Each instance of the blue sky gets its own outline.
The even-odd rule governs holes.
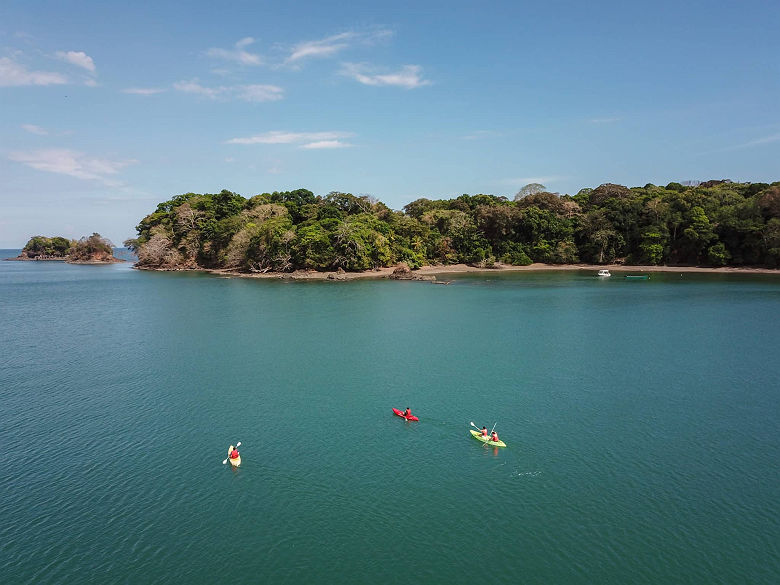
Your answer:
[[[396,210],[419,197],[450,198],[466,192],[512,196],[526,183],[541,182],[554,192],[571,193],[611,181],[630,186],[718,178],[746,181],[780,180],[780,5],[777,1],[607,2],[360,2],[89,2],[6,0],[0,6],[0,247],[20,247],[34,234],[80,237],[96,230],[116,243],[135,235],[134,226],[160,202],[180,193],[231,190],[244,195],[303,187],[322,195],[334,190],[375,196]]]

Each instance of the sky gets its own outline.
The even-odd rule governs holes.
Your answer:
[[[630,186],[713,179],[760,182],[780,181],[780,2],[773,0],[657,2],[489,1],[312,2],[308,1],[149,2],[4,0],[0,5],[0,248],[20,248],[33,234],[79,238],[97,231],[119,246],[157,204],[183,192],[216,193],[225,188],[247,197],[266,192],[306,188],[321,196],[333,191],[371,195],[396,210],[421,197],[436,199],[483,193],[512,197],[527,183],[540,183],[561,195],[608,182]]]

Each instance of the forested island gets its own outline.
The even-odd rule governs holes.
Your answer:
[[[71,263],[105,263],[122,262],[124,261],[113,256],[113,244],[106,238],[94,232],[91,236],[82,238],[78,240],[71,240],[58,236],[51,237],[43,236],[34,236],[29,240],[15,260],[59,260]]]
[[[162,203],[137,226],[138,237],[124,242],[137,253],[139,269],[219,269],[240,272],[289,272],[297,270],[328,270],[362,271],[404,263],[413,269],[426,265],[466,264],[483,268],[505,265],[554,264],[604,264],[776,268],[780,266],[780,183],[740,183],[714,179],[697,185],[669,184],[663,187],[650,184],[632,188],[610,183],[581,190],[574,196],[548,192],[541,184],[526,185],[511,201],[506,197],[482,194],[461,196],[445,200],[417,199],[396,212],[372,197],[339,192],[319,196],[306,189],[260,194],[247,198],[227,190],[214,194],[185,193]]]

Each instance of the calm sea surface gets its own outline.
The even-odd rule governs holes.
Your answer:
[[[50,262],[0,262],[0,583],[17,585],[147,583],[402,584],[777,584],[780,573],[780,276],[655,274],[647,281],[595,278],[595,271],[454,277],[450,287],[410,281],[294,282],[229,279],[199,274],[139,272],[124,265],[76,266]],[[470,438],[469,422],[495,428],[509,447],[494,450]],[[242,468],[221,464],[230,443],[241,441]],[[391,407],[411,407],[421,422],[410,424],[391,414]]]

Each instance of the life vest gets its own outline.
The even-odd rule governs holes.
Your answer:
[[[404,416],[408,417],[411,416],[411,411],[408,407],[404,414]]]
[[[235,449],[231,452],[230,457],[231,459],[235,459],[239,457],[239,453],[237,449]]]
[[[482,436],[487,437],[489,436],[489,434],[488,432],[484,427],[481,432]]]
[[[496,442],[500,441],[499,440],[497,433],[494,432],[492,435],[492,441]]]

